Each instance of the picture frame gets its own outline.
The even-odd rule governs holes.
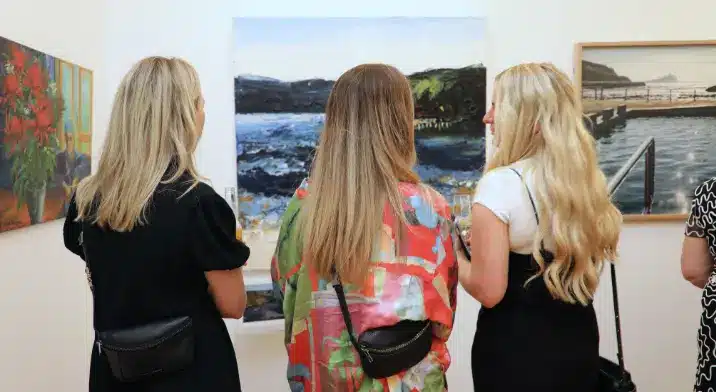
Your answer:
[[[94,78],[92,70],[0,35],[0,86],[4,86],[0,98],[0,233],[65,218],[69,207],[71,196],[81,180],[91,174],[93,162],[92,149],[92,138],[94,115]]]
[[[242,321],[242,325],[267,324],[274,324],[283,326],[285,320],[280,299],[276,294],[269,270],[254,270],[252,271],[246,271],[245,280],[245,285],[247,296],[247,304]]]
[[[405,74],[410,83],[415,105],[416,172],[421,178],[448,198],[461,188],[474,188],[485,161],[487,137],[482,119],[487,108],[486,23],[484,17],[327,17],[293,18],[238,17],[233,20],[233,77],[239,219],[243,228],[243,239],[253,251],[245,269],[259,271],[270,267],[270,256],[276,247],[283,214],[293,194],[309,173],[318,137],[325,124],[325,106],[332,87],[343,72],[359,64],[379,62],[392,65]],[[285,54],[276,58],[276,53],[291,53],[291,61],[285,61]]]
[[[709,174],[708,150],[698,146],[698,141],[692,140],[707,134],[699,131],[716,122],[716,40],[649,41],[583,42],[574,44],[574,81],[582,98],[583,109],[600,148],[600,164],[614,186],[622,185],[613,196],[627,223],[650,222],[677,222],[686,220],[690,209],[690,200],[696,187],[714,174]],[[636,212],[639,197],[638,192],[643,192],[643,213]],[[633,155],[624,155],[627,148],[642,153],[634,162]],[[632,169],[643,165],[644,176]],[[622,183],[614,174],[626,174]],[[641,189],[636,185],[639,180],[645,181]],[[631,163],[632,167],[625,171],[625,163]],[[617,156],[624,162],[618,165]],[[709,69],[714,68],[713,76]]]

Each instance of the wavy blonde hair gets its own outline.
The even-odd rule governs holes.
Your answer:
[[[326,108],[325,127],[320,137],[310,176],[309,191],[300,215],[304,244],[304,255],[308,263],[321,277],[332,278],[334,269],[344,282],[362,285],[367,275],[374,241],[382,226],[385,201],[401,224],[397,224],[397,236],[406,222],[399,182],[419,183],[419,177],[413,170],[416,160],[414,140],[414,108],[410,83],[405,76],[392,66],[381,64],[364,64],[348,70],[336,82],[329,96]]]
[[[539,271],[532,279],[542,276],[550,293],[556,298],[568,303],[588,304],[592,300],[598,285],[604,261],[615,261],[622,220],[621,214],[611,201],[605,176],[599,168],[595,140],[585,127],[579,93],[566,75],[550,63],[531,63],[514,66],[500,73],[496,78],[494,90],[496,151],[486,164],[486,171],[509,165],[523,159],[530,158],[527,169],[533,172],[535,197],[538,201],[540,220],[538,235],[534,242],[533,254],[539,266]],[[553,262],[547,266],[539,250],[541,242],[546,237],[551,238],[556,245]]]
[[[78,209],[78,220],[85,220],[116,231],[130,231],[136,226],[146,224],[146,212],[153,193],[159,184],[174,182],[186,173],[193,181],[191,187],[195,186],[199,180],[193,155],[202,130],[197,118],[201,97],[201,90],[198,76],[195,70],[188,62],[178,58],[148,57],[135,64],[122,80],[115,95],[106,137],[96,173],[79,183],[75,196]]]

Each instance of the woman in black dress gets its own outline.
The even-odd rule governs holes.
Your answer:
[[[714,267],[716,256],[716,177],[706,181],[696,188],[690,214],[687,221],[681,259],[681,267],[684,278],[702,291],[702,311],[698,336],[698,360],[694,392],[708,392],[716,390],[716,360],[713,355],[716,345],[716,300],[716,277]]]
[[[459,279],[464,288],[481,303],[472,353],[473,382],[475,392],[590,392],[596,390],[599,365],[599,333],[592,301],[604,262],[615,259],[622,217],[610,200],[605,177],[598,166],[594,140],[583,124],[579,95],[567,76],[550,64],[523,64],[504,71],[496,79],[492,106],[483,121],[491,127],[497,152],[488,160],[485,173],[478,184],[473,201],[471,231],[472,262],[459,256]]]
[[[67,248],[86,261],[94,298],[94,328],[98,333],[139,327],[170,318],[189,316],[192,320],[195,343],[193,363],[182,370],[151,376],[132,382],[120,382],[111,371],[105,349],[96,340],[92,352],[89,385],[89,392],[236,392],[241,390],[236,359],[232,343],[222,318],[241,318],[245,305],[246,297],[241,269],[249,256],[249,249],[235,238],[236,221],[231,208],[211,187],[198,181],[193,155],[204,124],[203,100],[197,75],[192,66],[180,59],[154,57],[142,60],[125,76],[116,94],[106,140],[96,173],[81,182],[70,204],[64,227],[64,241]]]

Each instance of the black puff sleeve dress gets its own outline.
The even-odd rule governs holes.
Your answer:
[[[196,346],[195,363],[188,369],[177,373],[164,375],[135,383],[120,383],[113,378],[105,358],[98,351],[96,345],[92,349],[89,392],[187,392],[191,391],[236,392],[241,390],[235,353],[226,326],[209,293],[204,271],[235,269],[244,265],[249,255],[249,248],[235,238],[236,223],[231,207],[209,186],[202,183],[181,196],[188,187],[186,177],[175,183],[160,185],[155,192],[148,210],[148,223],[129,232],[117,232],[77,222],[77,206],[72,199],[64,226],[64,240],[66,248],[85,259],[78,237],[82,231],[87,250],[87,259],[94,289],[94,329],[101,331],[135,326],[171,317],[190,315],[193,319]]]

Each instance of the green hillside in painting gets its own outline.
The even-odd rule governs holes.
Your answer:
[[[460,122],[479,123],[485,111],[486,103],[486,70],[482,65],[457,68],[430,69],[408,75],[414,94],[417,120],[428,120],[433,122],[454,124]],[[235,112],[244,114],[259,113],[318,113],[323,112],[334,81],[322,79],[311,79],[288,82],[267,77],[250,75],[240,75],[234,79],[235,97]]]

